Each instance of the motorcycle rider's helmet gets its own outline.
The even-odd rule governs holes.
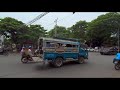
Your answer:
[[[29,50],[30,49],[33,47],[29,46]]]

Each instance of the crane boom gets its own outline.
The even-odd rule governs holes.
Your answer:
[[[27,23],[26,24],[26,25],[30,25],[44,16],[50,12],[46,12],[44,13],[43,13],[39,15],[35,18]]]

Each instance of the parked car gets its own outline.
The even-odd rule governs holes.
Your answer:
[[[95,47],[94,51],[97,52],[99,52],[99,48],[97,47]]]
[[[96,50],[92,48],[88,48],[87,50],[91,52],[94,52]]]
[[[116,47],[110,47],[108,48],[104,48],[100,49],[100,54],[103,55],[116,55],[118,51],[118,48]]]

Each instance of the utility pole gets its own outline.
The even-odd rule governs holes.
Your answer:
[[[55,26],[56,28],[57,24],[58,18],[53,22],[55,22]],[[55,37],[57,37],[57,30],[55,29]]]
[[[118,54],[119,52],[119,48],[120,50],[119,45],[119,28],[118,31]]]

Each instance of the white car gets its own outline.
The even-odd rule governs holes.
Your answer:
[[[95,49],[91,48],[86,49],[91,52],[95,51]]]
[[[99,51],[98,47],[95,47],[94,51],[96,52],[100,52]]]

